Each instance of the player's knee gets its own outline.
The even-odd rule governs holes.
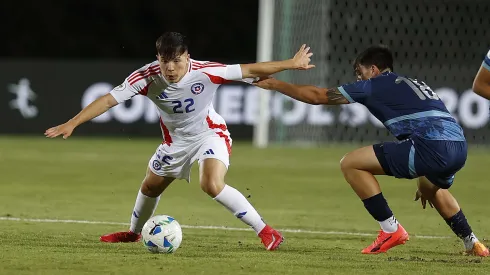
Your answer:
[[[141,188],[141,192],[145,195],[151,197],[158,197],[166,188],[173,180],[173,178],[166,179],[162,177],[154,176],[150,174],[147,174],[147,175],[143,181],[142,184]]]
[[[224,186],[224,180],[219,177],[215,175],[205,173],[201,176],[200,183],[201,189],[206,193],[212,197],[216,197],[222,190]]]
[[[141,192],[145,195],[149,197],[158,197],[162,192],[163,191],[161,187],[155,184],[150,183],[146,181],[143,181],[141,188]]]
[[[340,167],[343,173],[345,174],[348,170],[353,168],[352,165],[352,161],[350,160],[350,156],[351,155],[347,154],[343,156],[340,161]]]

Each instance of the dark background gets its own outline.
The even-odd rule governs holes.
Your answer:
[[[8,85],[18,83],[19,79],[27,77],[37,97],[34,102],[40,112],[36,118],[24,119],[16,109],[2,108],[1,114],[10,118],[0,129],[0,133],[29,134],[40,135],[47,128],[65,121],[80,111],[81,94],[93,83],[102,81],[117,85],[134,70],[155,59],[155,41],[165,31],[177,31],[186,35],[191,57],[201,60],[209,60],[227,63],[254,63],[256,59],[258,0],[236,1],[216,0],[198,1],[183,0],[137,1],[30,1],[16,1],[1,1],[0,6],[0,65],[1,101],[6,104],[16,97],[4,89]],[[131,125],[114,122],[108,123],[87,123],[77,130],[78,135],[160,136],[158,122],[150,125],[141,119]],[[234,132],[234,137],[251,139],[252,127],[244,125],[229,125]]]
[[[155,52],[155,41],[164,31],[179,31],[188,37],[191,56],[197,59],[206,60],[244,62],[254,62],[256,57],[258,6],[258,0],[237,1],[217,0],[195,1],[187,0],[173,1],[169,0],[121,1],[112,0],[108,1],[32,1],[11,1],[7,0],[0,3],[0,26],[1,31],[0,58],[99,59],[153,59]]]
[[[249,0],[115,1],[9,1],[0,1],[0,117],[10,118],[0,122],[0,134],[40,134],[47,128],[66,121],[80,111],[86,90],[95,83],[106,83],[115,86],[136,69],[155,59],[155,41],[165,31],[179,31],[187,36],[191,55],[194,59],[215,61],[229,64],[255,62],[257,49],[258,0]],[[275,0],[273,37],[274,45],[273,60],[288,58],[303,43],[310,45],[315,53],[313,59],[316,69],[312,71],[277,74],[278,78],[296,83],[309,83],[321,86],[332,86],[353,81],[351,61],[361,49],[373,44],[383,43],[391,47],[396,58],[395,69],[398,73],[423,80],[435,90],[442,89],[450,110],[465,128],[465,133],[471,142],[488,143],[486,137],[489,133],[488,102],[471,91],[473,79],[489,47],[490,0],[413,0],[409,2],[402,0]],[[322,118],[320,114],[309,112],[314,106],[294,109],[292,102],[282,102],[279,94],[273,92],[272,117],[269,127],[270,140],[275,142],[300,141],[323,143],[333,141],[377,141],[391,139],[385,130],[369,121],[370,115],[352,105],[340,107],[320,107],[332,115],[332,121],[311,122],[310,118]],[[116,119],[102,123],[88,122],[77,130],[77,135],[159,135],[158,123],[152,123],[134,114],[134,123],[124,123]],[[228,119],[220,107],[233,107],[241,114],[255,105],[256,99],[239,99],[234,101],[228,97],[220,97],[227,99],[216,109],[227,121],[234,138],[252,140],[253,125],[240,114],[240,119]],[[26,78],[37,98],[29,99],[29,104],[40,110],[36,117],[25,117],[19,109],[11,106],[22,99],[12,88]],[[233,90],[223,84],[216,97],[233,94]],[[293,124],[285,124],[286,117],[296,120]]]

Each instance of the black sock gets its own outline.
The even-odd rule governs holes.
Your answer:
[[[471,235],[472,231],[471,227],[468,223],[466,218],[461,209],[460,211],[450,218],[449,219],[445,219],[446,222],[452,230],[459,238],[463,239]]]
[[[362,200],[367,211],[372,215],[372,217],[378,221],[384,221],[392,216],[393,216],[393,214],[386,201],[382,193],[380,193],[376,195],[366,199]]]

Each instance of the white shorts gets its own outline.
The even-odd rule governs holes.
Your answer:
[[[157,175],[165,177],[170,177],[178,179],[184,179],[189,183],[192,164],[197,160],[199,164],[205,159],[211,158],[220,160],[228,169],[230,162],[229,157],[231,153],[232,140],[229,135],[229,131],[219,135],[215,133],[204,136],[203,138],[191,140],[185,142],[176,140],[170,144],[161,143],[149,162],[149,167],[151,171]]]

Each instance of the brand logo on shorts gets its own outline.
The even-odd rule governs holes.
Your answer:
[[[158,160],[154,160],[152,164],[153,168],[156,170],[160,170],[162,167]]]
[[[214,151],[211,149],[210,149],[206,151],[205,152],[203,155],[207,155],[212,154],[214,155]]]
[[[192,93],[197,95],[203,92],[204,88],[204,85],[201,83],[196,83],[191,86],[191,91]]]

